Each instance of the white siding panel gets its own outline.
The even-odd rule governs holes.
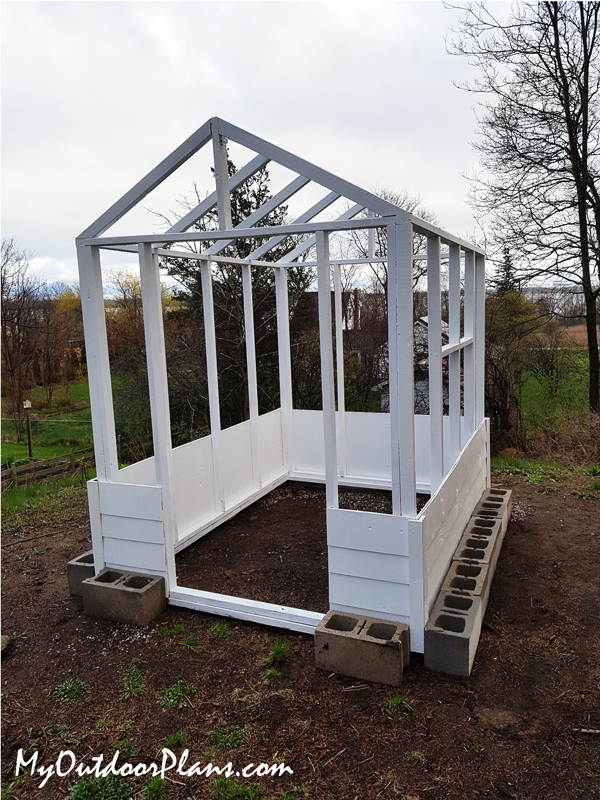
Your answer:
[[[105,557],[107,566],[118,566],[122,569],[143,573],[150,570],[157,574],[166,574],[165,550],[163,545],[105,538]]]
[[[423,544],[425,552],[425,564],[424,587],[427,609],[429,610],[436,596],[467,522],[475,506],[486,487],[487,480],[485,423],[482,423],[461,455],[458,461],[426,508],[423,520]]]
[[[225,507],[227,510],[243,497],[248,497],[254,492],[252,468],[250,422],[246,421],[221,431],[220,438],[220,453],[223,489],[225,497]]]
[[[98,481],[101,514],[108,514],[123,517],[151,520],[162,520],[162,509],[161,488],[154,486],[144,486],[120,483],[109,483]]]
[[[163,525],[161,521],[142,519],[138,519],[102,514],[102,525],[105,541],[108,539],[136,541],[150,543],[163,544],[164,538]]]
[[[390,415],[385,413],[368,413],[346,412],[346,444],[347,474],[354,476],[364,476],[391,480]]]
[[[258,417],[258,433],[260,445],[260,472],[263,485],[280,476],[284,470],[281,408]]]
[[[334,547],[328,547],[328,554],[329,572],[341,575],[360,577],[393,582],[409,583],[408,557]]]
[[[290,456],[291,470],[301,472],[322,474],[324,479],[324,469],[325,458],[323,424],[323,416],[321,411],[293,410],[292,415],[292,452]]]
[[[404,584],[335,574],[330,574],[329,581],[330,606],[339,604],[355,609],[355,613],[363,613],[377,617],[386,618],[386,614],[408,616],[410,612],[409,599],[409,586]]]
[[[407,520],[396,516],[376,513],[342,509],[327,509],[327,534],[329,546],[347,548],[363,551],[408,556]]]
[[[384,619],[408,625],[411,623],[408,615],[390,613],[386,612]],[[357,612],[354,607],[335,603],[330,603],[330,609],[335,611],[344,612],[351,614],[356,614]],[[373,615],[365,609],[365,615],[369,616]],[[412,638],[411,641],[411,651],[415,649],[412,646]]]
[[[134,464],[132,464],[119,470],[116,477],[119,483],[123,483],[152,486],[156,484],[155,473],[155,466],[154,457],[150,457]]]
[[[177,526],[178,538],[188,529],[196,523],[213,515],[216,511],[213,478],[212,440],[209,435],[180,446],[173,450],[174,503]]]

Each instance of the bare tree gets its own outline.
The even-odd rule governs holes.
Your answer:
[[[450,46],[451,52],[469,57],[481,72],[472,85],[460,87],[486,96],[478,126],[482,139],[476,146],[481,155],[482,172],[473,178],[471,198],[476,211],[489,220],[492,237],[501,249],[505,245],[517,254],[522,275],[530,279],[543,276],[551,282],[570,282],[583,292],[589,356],[589,406],[592,411],[600,411],[599,361],[597,327],[600,263],[600,66],[598,35],[600,2],[545,2],[515,4],[506,22],[497,20],[494,7],[487,8],[483,3],[466,6],[456,40]]]
[[[14,238],[1,240],[1,302],[2,320],[1,325],[3,393],[10,398],[11,410],[14,419],[18,440],[23,438],[23,403],[25,391],[31,386],[33,365],[37,354],[38,323],[37,319],[41,286],[38,278],[31,269],[30,256],[24,251],[19,250]]]

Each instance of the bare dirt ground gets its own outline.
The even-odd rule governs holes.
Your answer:
[[[267,798],[451,800],[494,798],[561,800],[600,798],[600,498],[576,475],[551,491],[516,476],[496,475],[493,482],[514,489],[514,509],[495,577],[472,676],[468,680],[429,672],[415,655],[399,690],[324,673],[314,667],[312,637],[226,620],[171,607],[146,630],[84,617],[79,599],[68,596],[66,561],[91,548],[84,489],[66,489],[38,510],[5,514],[2,538],[2,628],[13,640],[2,667],[2,798],[65,798],[76,777],[53,777],[39,790],[40,777],[13,777],[17,750],[39,751],[40,763],[53,764],[60,750],[71,750],[85,762],[116,747],[135,753],[125,761],[151,763],[169,735],[183,730],[190,753],[188,764],[212,761],[215,765],[286,762],[294,775],[241,779],[222,784],[167,772],[169,798]],[[321,611],[328,609],[324,493],[288,484],[248,509],[178,557],[179,583]],[[195,689],[182,708],[162,710],[159,693],[181,681]],[[291,645],[279,677],[265,678],[265,657],[282,638]],[[124,678],[133,661],[142,677],[140,696],[124,698]],[[82,695],[68,705],[55,689],[76,678],[85,685]],[[128,796],[142,796],[145,778],[128,779]],[[365,500],[384,511],[386,496],[371,495]]]

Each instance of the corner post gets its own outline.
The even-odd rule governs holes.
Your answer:
[[[141,243],[138,247],[148,375],[154,450],[155,476],[156,484],[162,488],[163,524],[165,543],[166,579],[167,597],[170,589],[176,587],[175,554],[175,547],[177,532],[173,495],[172,447],[166,354],[164,333],[161,289],[158,260],[150,243]]]
[[[316,231],[318,275],[318,301],[322,387],[323,419],[325,446],[326,502],[328,509],[338,509],[338,489],[334,380],[334,367],[332,341],[331,278],[331,269],[329,259],[329,246],[328,233],[324,231]]]
[[[444,472],[443,409],[442,355],[441,306],[440,243],[439,236],[427,236],[427,297],[428,331],[429,389],[430,451],[430,478],[432,496],[443,482]]]
[[[390,411],[391,446],[392,450],[392,486],[393,514],[413,518],[417,516],[416,499],[413,346],[413,260],[412,223],[409,215],[398,216],[395,224],[388,226],[388,318]]]

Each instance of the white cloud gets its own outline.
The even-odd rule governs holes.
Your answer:
[[[466,183],[460,176],[477,162],[468,142],[474,138],[473,98],[453,88],[451,79],[463,80],[471,71],[464,61],[446,55],[443,38],[458,15],[438,3],[390,2],[31,2],[3,4],[2,59],[2,231],[17,238],[20,247],[35,251],[40,267],[53,277],[73,274],[75,236],[212,115],[220,116],[368,189],[375,185],[419,191],[447,228],[461,234],[474,226],[465,201]]]

